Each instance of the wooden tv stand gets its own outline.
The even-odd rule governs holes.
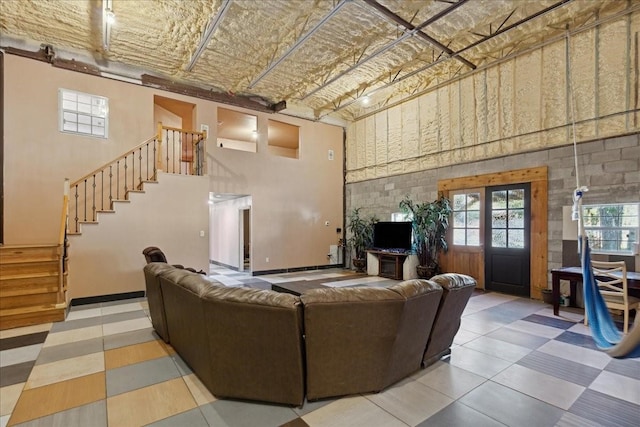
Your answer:
[[[403,272],[405,259],[412,253],[406,252],[398,252],[379,250],[368,250],[367,253],[376,257],[378,261],[377,275],[379,276],[397,280],[403,280],[404,276]],[[368,273],[371,274],[370,270],[368,267]]]

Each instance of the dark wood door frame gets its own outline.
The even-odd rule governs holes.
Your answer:
[[[531,227],[530,231],[531,251],[530,263],[531,281],[531,298],[541,299],[541,290],[548,288],[548,169],[545,165],[540,167],[523,169],[442,180],[438,180],[438,192],[448,197],[450,191],[519,183],[526,182],[531,183]]]

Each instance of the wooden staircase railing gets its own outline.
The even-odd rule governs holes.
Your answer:
[[[128,199],[128,192],[141,191],[144,183],[157,181],[157,172],[162,171],[167,173],[202,176],[206,168],[205,144],[206,132],[198,132],[162,126],[159,122],[157,135],[136,146],[107,164],[84,176],[70,185],[70,199],[69,208],[71,223],[69,230],[71,234],[80,233],[80,224],[97,222],[97,213],[102,212],[113,212],[113,202]]]

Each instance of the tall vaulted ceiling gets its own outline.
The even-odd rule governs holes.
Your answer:
[[[283,113],[313,119],[351,121],[396,102],[551,40],[563,37],[566,33],[639,5],[637,0],[269,0],[0,0],[0,45],[10,53],[41,50],[51,60],[57,58],[90,64],[95,70],[158,85],[170,83],[209,91],[223,101],[246,100],[277,111],[286,105]],[[105,24],[109,9],[115,16],[115,24]]]

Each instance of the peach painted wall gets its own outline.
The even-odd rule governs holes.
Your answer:
[[[209,125],[210,133],[207,148],[208,191],[249,195],[252,199],[252,269],[257,270],[275,269],[327,264],[328,246],[338,242],[336,227],[343,228],[343,128],[299,119],[280,114],[260,113],[136,85],[55,68],[46,63],[5,54],[4,83],[5,90],[4,119],[5,126],[4,167],[4,244],[54,244],[58,238],[64,178],[69,178],[73,181],[105,164],[155,134],[154,94],[196,105],[196,129],[202,124]],[[58,88],[63,88],[107,97],[109,101],[109,138],[104,139],[66,134],[58,131]],[[256,154],[215,147],[218,106],[258,115],[258,144]],[[299,160],[269,155],[266,139],[268,119],[274,119],[300,127],[300,149]],[[116,285],[108,285],[99,289],[100,295],[125,291]],[[78,260],[77,246],[72,248],[71,269]],[[174,252],[170,242],[164,251],[176,253],[183,243],[176,244]],[[181,259],[179,263],[196,264],[196,259]],[[328,149],[334,151],[334,160],[327,160]],[[208,245],[239,244],[218,241]],[[95,265],[96,272],[105,270],[103,265]]]

